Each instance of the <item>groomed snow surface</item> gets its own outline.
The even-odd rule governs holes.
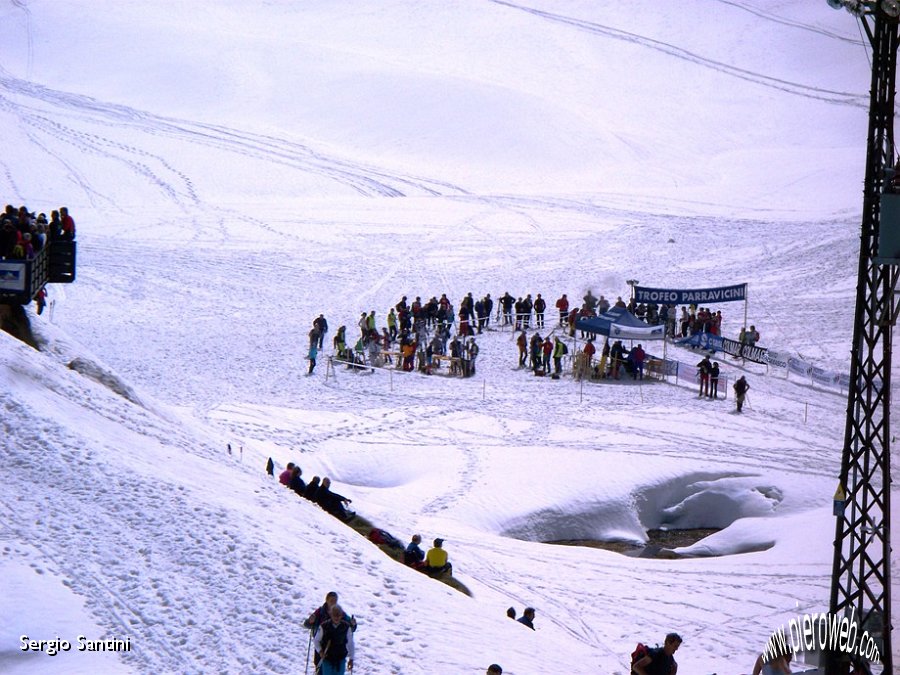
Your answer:
[[[0,200],[46,212],[66,203],[79,224],[78,280],[50,288],[51,309],[31,318],[40,353],[0,332],[0,482],[0,671],[12,673],[304,673],[308,636],[300,624],[330,589],[358,620],[356,673],[474,674],[496,661],[512,675],[625,673],[636,641],[656,642],[673,629],[685,638],[677,657],[681,673],[747,674],[770,633],[801,613],[828,611],[834,522],[831,512],[844,430],[845,396],[755,364],[719,359],[728,378],[746,375],[752,388],[742,416],[726,401],[699,400],[691,382],[596,384],[533,377],[517,364],[513,333],[489,329],[472,379],[339,369],[326,380],[324,361],[306,378],[307,331],[318,313],[353,336],[360,312],[374,310],[380,322],[401,296],[514,294],[627,296],[629,278],[650,286],[696,288],[748,282],[748,319],[762,334],[761,344],[838,372],[849,368],[870,66],[853,17],[807,1],[577,2],[155,3],[45,1],[0,4],[5,33],[0,60]],[[441,537],[470,598],[390,560],[370,543],[263,473],[270,455],[279,468],[296,460],[306,477],[328,475],[358,512],[401,539]],[[668,561],[543,543],[566,538],[645,542],[648,528],[724,528]],[[130,639],[128,653],[78,653],[78,637]],[[21,638],[71,641],[72,651],[54,656],[20,650]],[[534,633],[505,617],[508,606],[537,609]],[[737,336],[745,308],[722,304],[725,335]],[[690,364],[701,356],[669,345],[668,355]]]

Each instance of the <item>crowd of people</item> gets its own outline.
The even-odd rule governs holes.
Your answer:
[[[393,358],[398,358],[397,367],[407,371],[417,370],[431,375],[445,358],[449,363],[449,374],[467,377],[475,376],[477,359],[480,349],[474,336],[483,332],[490,322],[490,310],[494,305],[489,295],[476,301],[470,292],[461,302],[458,315],[453,308],[445,293],[424,303],[419,296],[410,304],[406,295],[388,312],[385,325],[379,325],[375,311],[362,312],[357,323],[359,330],[358,337],[348,336],[346,325],[341,325],[334,334],[333,345],[336,359],[346,363],[348,368],[374,368],[394,363]],[[316,352],[321,349],[327,326],[324,316],[320,314],[310,332],[310,374],[313,368]]]
[[[302,625],[309,631],[307,663],[312,649],[315,672],[321,675],[344,675],[353,669],[355,654],[354,634],[358,627],[355,617],[348,614],[338,603],[338,592],[328,591],[323,604],[312,611]],[[290,461],[278,477],[280,484],[293,490],[299,495],[317,503],[328,512],[347,523],[345,506],[350,500],[330,490],[330,479],[314,477],[307,486],[302,479],[302,469]],[[442,538],[435,538],[430,549],[426,552],[421,548],[422,536],[415,533],[404,550],[403,561],[406,565],[436,578],[445,575],[452,576],[453,570]],[[669,633],[662,648],[650,649],[641,647],[643,651],[633,654],[632,671],[638,675],[674,674],[678,668],[672,656],[681,644],[681,639],[677,634]],[[537,612],[534,607],[526,607],[521,617],[517,618],[515,607],[507,609],[507,616],[530,629],[535,631],[534,621]],[[487,675],[502,675],[502,666],[492,663],[486,670]],[[388,538],[390,544],[402,549],[402,544],[382,530],[372,530]],[[274,461],[269,457],[265,471],[274,477]]]
[[[722,311],[694,305],[680,307],[680,317],[674,304],[638,303],[632,298],[628,303],[619,295],[612,304],[603,294],[596,296],[589,290],[575,307],[564,292],[555,302],[559,323],[547,319],[549,304],[541,293],[513,296],[507,290],[495,302],[489,293],[476,300],[470,291],[460,302],[458,311],[444,293],[424,301],[417,295],[411,303],[405,295],[388,311],[384,325],[379,324],[375,310],[362,312],[357,323],[359,334],[349,335],[346,325],[340,325],[333,338],[334,354],[350,368],[369,369],[390,365],[406,370],[432,374],[446,362],[449,374],[469,377],[476,374],[476,364],[480,349],[474,337],[496,322],[500,328],[509,327],[517,332],[518,367],[531,369],[535,374],[560,377],[570,347],[563,338],[567,330],[569,338],[576,335],[578,319],[597,317],[615,307],[624,308],[649,325],[665,325],[667,337],[678,338],[703,332],[721,336]],[[605,339],[599,349],[593,333],[581,331],[585,342],[573,359],[573,371],[577,378],[620,380],[623,376],[642,381],[649,358],[641,343],[627,348],[622,340]],[[719,364],[706,358],[697,365],[701,397],[718,398]],[[323,313],[318,315],[309,333],[308,374],[312,374],[329,328]],[[752,325],[741,330],[739,340],[742,345],[755,346],[759,340],[759,331]],[[746,392],[740,395],[739,413]],[[528,332],[533,326],[536,332],[529,337]],[[737,387],[749,387],[745,381]]]
[[[318,505],[324,510],[345,523],[351,522],[356,514],[346,508],[352,500],[331,490],[331,480],[327,477],[314,476],[308,484],[303,480],[301,468],[293,462],[289,462],[284,470],[279,474],[279,482],[295,492],[300,496]],[[274,464],[270,459],[266,470],[274,476]]]
[[[8,204],[0,217],[0,259],[21,260],[32,260],[48,243],[57,240],[73,240],[75,236],[75,222],[65,206],[51,212],[50,220],[44,213],[36,214],[23,205],[18,208]]]

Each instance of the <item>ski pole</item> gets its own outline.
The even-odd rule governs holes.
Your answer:
[[[320,654],[320,659],[316,671],[317,674],[321,673],[323,667],[323,663],[330,649],[331,642],[330,640]]]
[[[314,629],[310,628],[309,633],[308,647],[307,651],[306,662],[305,675],[308,675],[309,657],[310,657],[311,645],[313,637],[313,630]]]

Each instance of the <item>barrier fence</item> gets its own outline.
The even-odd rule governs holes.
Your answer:
[[[703,333],[674,342],[679,345],[696,347],[711,352],[717,351],[765,365],[767,375],[774,370],[783,370],[785,379],[800,377],[810,383],[842,391],[849,386],[849,376],[819,368],[801,359],[782,352],[755,346],[751,350],[737,341]],[[350,362],[328,355],[325,380],[336,379],[342,370],[359,374],[382,372],[387,373],[389,390],[394,392],[394,375],[403,377],[424,372],[445,376],[440,380],[449,378],[467,381],[467,385],[460,388],[471,398],[474,389],[480,390],[482,401],[487,399],[488,385],[486,378],[459,377],[460,373],[450,371],[448,357],[437,357],[448,362],[443,368],[434,362],[426,371],[423,352],[417,352],[412,371],[403,370],[400,366],[400,359],[394,358],[393,364],[389,366],[380,361],[371,364],[364,354],[358,362]],[[700,391],[701,382],[697,364],[684,362],[647,352],[644,377]],[[578,351],[583,339],[569,337],[567,325],[563,340],[569,343],[570,352],[562,357],[563,369],[562,374],[580,381],[578,401],[583,401],[584,382],[608,382],[609,378],[596,377],[593,369],[601,360],[596,354],[587,364],[579,362],[584,352]],[[734,378],[723,372],[718,378],[717,399],[728,400]],[[547,313],[543,329],[548,331],[548,336],[560,331],[558,316]],[[504,325],[492,320],[487,330],[512,330],[514,335],[518,331],[513,324]],[[810,402],[803,403],[802,415],[804,423],[808,421]],[[625,370],[623,361],[621,377],[631,377]],[[541,330],[531,321],[528,330]],[[530,351],[525,364],[530,363]],[[643,390],[639,393],[643,401]]]

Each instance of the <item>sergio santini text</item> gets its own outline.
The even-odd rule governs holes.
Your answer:
[[[119,639],[115,638],[91,640],[80,634],[75,640],[76,651],[101,652],[130,652],[132,648],[130,638]],[[30,640],[27,635],[21,635],[20,640],[20,650],[25,652],[32,651],[41,651],[50,656],[54,656],[61,652],[69,652],[72,648],[72,642],[58,637],[51,640]]]

